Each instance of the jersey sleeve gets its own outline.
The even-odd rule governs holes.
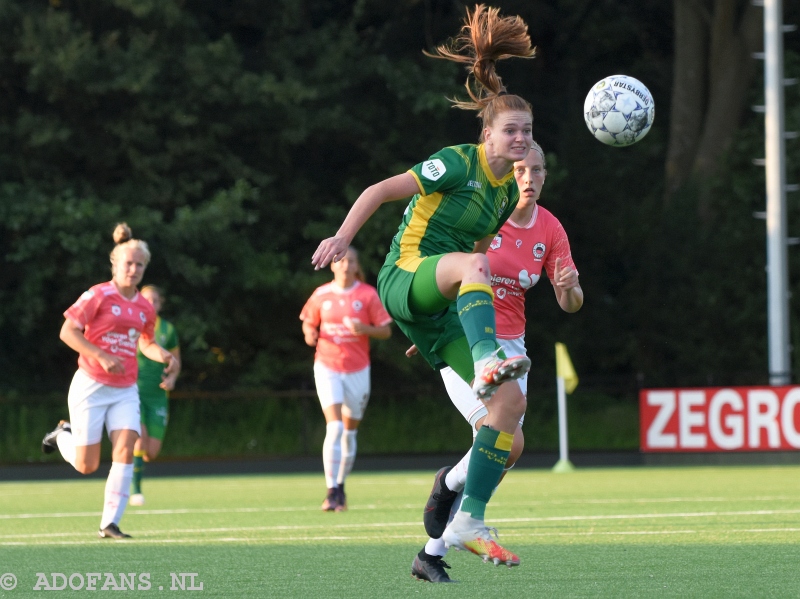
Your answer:
[[[65,318],[70,320],[83,329],[94,319],[96,315],[102,300],[102,295],[98,294],[95,289],[90,289],[82,294],[78,300],[69,308],[64,313]]]
[[[155,341],[155,328],[156,314],[150,305],[150,309],[146,313],[146,317],[140,337],[148,343],[151,343]]]
[[[320,307],[316,297],[316,293],[314,293],[307,301],[301,311],[300,318],[302,321],[310,324],[315,327],[319,326],[321,321],[320,312]]]
[[[176,329],[172,323],[168,323],[168,332],[164,348],[171,352],[172,351],[179,348],[179,341]]]
[[[369,310],[370,322],[372,326],[383,326],[389,324],[393,320],[384,307],[377,293],[377,291],[373,289],[371,295],[369,306]]]
[[[577,270],[571,255],[571,251],[569,241],[566,233],[560,222],[556,221],[556,225],[553,232],[551,248],[546,257],[544,266],[547,274],[551,281],[554,280],[556,259],[561,258],[562,264],[562,268],[568,266]]]
[[[408,172],[414,176],[420,189],[421,195],[429,195],[438,191],[445,191],[459,188],[467,181],[468,165],[465,157],[453,148],[444,148],[425,161],[412,167]]]

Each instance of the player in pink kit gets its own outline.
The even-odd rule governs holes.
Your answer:
[[[64,313],[65,319],[59,338],[79,354],[78,370],[73,378],[68,395],[70,422],[61,421],[55,429],[43,437],[42,452],[51,453],[58,449],[66,461],[82,474],[92,473],[99,468],[102,433],[104,424],[112,443],[112,463],[106,485],[99,534],[101,538],[130,538],[118,526],[127,505],[133,469],[133,447],[140,433],[139,399],[137,385],[138,365],[136,355],[137,346],[149,359],[166,364],[165,373],[169,374],[179,367],[178,360],[154,341],[155,312],[151,304],[140,295],[137,289],[151,256],[146,243],[132,238],[131,229],[122,222],[114,231],[115,248],[111,253],[112,281],[91,287]]]
[[[525,355],[525,292],[539,281],[544,271],[552,284],[557,302],[564,311],[572,313],[580,309],[583,303],[583,295],[565,231],[556,217],[538,203],[546,175],[544,154],[540,146],[535,141],[525,160],[514,163],[514,173],[520,192],[520,200],[515,210],[494,238],[487,253],[489,259],[496,314],[497,338],[507,355]],[[445,570],[450,567],[441,559],[448,553],[442,534],[452,511],[456,509],[465,484],[470,455],[468,451],[457,466],[439,469],[423,515],[425,527],[430,539],[412,563],[412,575],[418,579],[434,582],[452,582]],[[475,397],[470,387],[449,367],[441,371],[450,398],[471,426],[474,437],[487,414],[486,406]],[[505,471],[509,470],[521,454],[524,444],[521,422],[515,433],[512,448]],[[527,393],[527,374],[517,380],[523,393]]]
[[[302,310],[300,317],[306,344],[316,347],[314,367],[315,384],[326,421],[326,436],[323,445],[323,463],[328,493],[322,505],[324,511],[344,511],[347,505],[344,489],[345,479],[352,469],[355,460],[357,432],[370,396],[370,373],[369,338],[387,339],[391,336],[390,324],[392,320],[380,301],[376,289],[364,282],[356,251],[351,246],[340,261],[330,263],[335,280],[316,289]]]

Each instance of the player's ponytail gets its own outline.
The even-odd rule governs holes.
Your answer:
[[[110,254],[112,277],[115,273],[115,264],[117,258],[125,248],[137,249],[142,251],[145,258],[144,262],[145,266],[149,263],[151,256],[147,243],[141,240],[133,239],[132,231],[126,223],[118,223],[115,228],[113,234],[113,238],[116,245]]]
[[[454,107],[477,111],[485,126],[491,126],[497,114],[511,110],[532,112],[530,104],[521,97],[508,93],[496,69],[497,61],[512,57],[531,58],[535,56],[535,49],[531,44],[527,26],[519,16],[501,17],[498,9],[479,4],[471,13],[469,9],[460,34],[448,42],[437,47],[435,53],[423,52],[428,56],[445,59],[465,65],[469,73],[465,85],[470,101],[453,100]]]

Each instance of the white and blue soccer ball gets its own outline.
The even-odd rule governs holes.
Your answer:
[[[633,77],[622,75],[612,75],[601,80],[592,87],[586,97],[584,104],[584,119],[589,130],[599,141],[612,146],[628,146],[642,139],[649,131],[654,120],[655,110],[653,97],[645,85]]]

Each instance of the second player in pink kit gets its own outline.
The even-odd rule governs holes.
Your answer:
[[[331,264],[334,280],[316,289],[305,305],[300,315],[306,344],[316,347],[314,367],[315,384],[326,421],[326,436],[323,445],[323,463],[328,493],[322,505],[324,511],[343,511],[347,507],[344,489],[345,480],[352,468],[356,454],[357,429],[363,417],[370,395],[370,365],[369,348],[370,338],[386,339],[391,335],[390,326],[392,319],[383,307],[375,288],[364,282],[356,251],[349,247],[344,258]]]
[[[566,231],[556,217],[537,203],[546,177],[544,154],[535,141],[525,160],[515,163],[514,172],[520,191],[520,200],[515,211],[494,238],[487,252],[490,265],[496,315],[497,338],[507,355],[525,355],[525,293],[545,276],[550,280],[558,303],[565,312],[578,311],[584,302]],[[447,551],[442,534],[452,511],[457,508],[466,479],[470,456],[468,452],[457,465],[439,470],[423,515],[425,527],[430,539],[412,563],[412,576],[433,582],[451,582],[444,568],[450,567],[442,560]],[[474,436],[488,413],[485,405],[476,399],[469,386],[450,368],[441,371],[448,395],[470,425]],[[506,467],[506,473],[521,454],[524,444],[520,420]],[[527,375],[517,379],[523,394],[527,393]]]

